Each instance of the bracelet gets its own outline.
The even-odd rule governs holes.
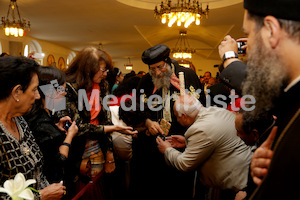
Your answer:
[[[64,142],[62,145],[68,146],[70,149],[71,145],[71,144]]]
[[[113,161],[106,161],[106,163],[112,164],[110,163],[115,163],[114,159]]]

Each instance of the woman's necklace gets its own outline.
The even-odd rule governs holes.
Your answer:
[[[5,122],[1,121],[2,125],[4,128],[5,129],[4,132],[8,132],[7,131],[11,134],[9,135],[13,135],[14,137],[13,139],[18,143],[20,144],[20,151],[21,151],[23,155],[28,156],[30,153],[30,149],[27,143],[23,141],[20,141],[20,138],[23,133],[21,133],[22,131],[20,128],[21,132],[20,133],[18,127],[17,122],[18,121],[14,118],[12,118],[10,123]]]
[[[3,124],[9,132],[11,132],[19,141],[20,137],[16,123],[15,119],[13,117],[9,123],[4,121],[2,121]]]

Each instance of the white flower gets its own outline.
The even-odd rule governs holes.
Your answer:
[[[6,193],[14,200],[20,200],[24,199],[29,200],[33,200],[34,198],[34,196],[31,190],[28,188],[27,187],[32,184],[36,183],[37,182],[33,179],[26,180],[23,174],[22,173],[18,173],[13,180],[8,180],[4,182],[4,188],[2,187],[0,187],[0,192],[2,192]]]

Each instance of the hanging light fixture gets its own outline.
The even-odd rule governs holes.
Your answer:
[[[12,35],[16,37],[20,36],[21,38],[24,34],[24,30],[29,31],[30,29],[30,23],[28,20],[27,24],[25,19],[21,19],[17,3],[16,4],[16,0],[10,0],[10,3],[7,15],[7,17],[2,17],[2,26],[7,36]],[[18,20],[16,17],[17,14]]]
[[[98,48],[102,50],[104,50],[103,45],[101,42],[98,44]]]
[[[207,5],[206,9],[202,9],[202,4],[199,4],[199,1],[193,0],[192,4],[190,0],[177,0],[177,2],[172,5],[172,1],[170,0],[166,0],[165,3],[161,2],[160,9],[161,10],[158,10],[156,5],[154,12],[156,17],[160,18],[163,24],[168,23],[169,28],[170,27],[176,22],[177,22],[177,26],[181,26],[183,23],[185,28],[189,28],[188,27],[191,23],[195,22],[196,25],[200,25],[201,20],[204,15],[207,19],[209,10],[208,5]]]
[[[128,57],[128,63],[126,64],[124,64],[126,70],[132,70],[133,68],[133,64],[131,64],[130,59],[130,57]]]
[[[190,48],[187,38],[186,39],[187,32],[186,30],[183,30],[179,31],[179,33],[180,35],[175,45],[175,48],[172,48],[171,53],[173,53],[173,57],[179,59],[177,58],[184,59],[190,59],[192,58],[192,54],[195,53],[195,49]]]

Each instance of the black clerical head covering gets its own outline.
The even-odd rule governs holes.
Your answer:
[[[157,63],[161,61],[166,61],[169,57],[170,51],[169,47],[165,45],[160,44],[155,46],[154,46],[144,51],[141,58],[142,58],[142,60],[145,64],[150,65]]]
[[[252,13],[263,16],[271,15],[277,18],[285,19],[289,20],[300,21],[300,11],[299,13],[300,5],[300,0],[244,0],[244,8],[251,12]]]

